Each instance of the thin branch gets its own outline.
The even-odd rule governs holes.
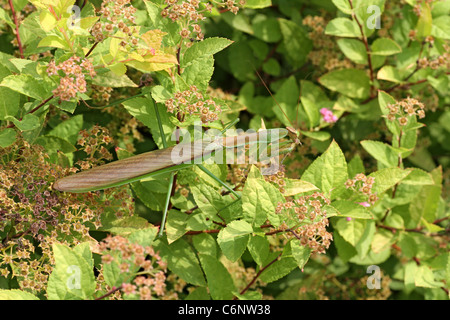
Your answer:
[[[271,265],[277,261],[278,260],[279,260],[282,254],[282,252],[280,252],[280,253],[275,259],[270,262],[265,266],[259,270],[259,271],[250,282],[240,293],[242,295],[250,288],[261,274],[264,271]],[[235,296],[233,300],[237,300]]]
[[[368,42],[367,38],[365,35],[363,27],[359,20],[354,12],[353,1],[354,0],[349,0],[349,2],[352,12],[352,16],[355,21],[359,27],[362,38],[362,40],[365,46],[368,58],[368,63],[370,74],[371,85],[371,89],[370,96],[374,96],[374,69],[372,63],[372,56]]]
[[[15,24],[15,28],[16,36],[18,44],[20,55],[21,58],[24,59],[24,54],[21,40],[19,32],[19,23],[14,7],[13,2],[12,0],[8,0],[9,2],[9,6],[10,6],[13,17],[14,22]]]
[[[118,286],[120,287],[116,287],[111,290],[105,294],[97,298],[94,299],[96,300],[101,300],[111,295],[117,291],[121,290],[122,289],[122,285]]]
[[[42,107],[47,104],[50,100],[54,98],[54,96],[52,95],[30,111],[26,114],[31,114],[35,112]],[[7,128],[11,128],[15,126],[13,122],[6,127]],[[24,118],[20,118],[19,121],[20,121]]]
[[[96,41],[86,54],[85,57],[86,58],[88,57],[99,43],[99,41]]]

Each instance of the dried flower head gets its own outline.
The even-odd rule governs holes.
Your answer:
[[[219,115],[222,111],[222,107],[216,103],[213,99],[205,97],[202,93],[198,92],[198,88],[194,85],[192,85],[189,90],[186,90],[182,92],[176,92],[173,98],[166,100],[165,105],[168,112],[176,114],[179,116],[183,117],[186,115],[192,115],[199,116],[204,124],[205,123],[217,120]]]
[[[321,193],[315,192],[310,195],[302,196],[297,199],[283,203],[278,203],[275,213],[279,215],[284,220],[280,228],[285,231],[288,236],[297,238],[303,246],[309,247],[313,253],[324,253],[331,243],[332,239],[332,235],[326,229],[329,223],[326,215],[326,211],[322,208],[331,202]]]
[[[400,126],[404,126],[408,124],[410,117],[417,115],[421,119],[425,117],[425,105],[416,99],[411,98],[407,98],[393,104],[389,104],[387,107],[389,110],[389,114],[385,117],[391,121],[398,121]]]
[[[53,95],[61,100],[66,101],[76,97],[78,93],[83,93],[87,91],[86,74],[92,79],[96,74],[92,63],[90,60],[86,59],[81,60],[79,56],[74,56],[56,65],[54,60],[50,61],[47,68],[47,74],[50,76],[57,76],[60,78],[58,87],[53,90]]]

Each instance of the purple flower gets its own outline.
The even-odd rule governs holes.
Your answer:
[[[359,204],[365,207],[370,207],[370,204],[367,202],[363,202],[359,203]]]
[[[351,221],[353,219],[351,217],[347,217],[346,219],[347,221]]]
[[[333,123],[337,122],[338,119],[337,116],[334,115],[332,111],[326,108],[322,108],[321,107],[320,112],[322,116],[324,121],[328,123]]]

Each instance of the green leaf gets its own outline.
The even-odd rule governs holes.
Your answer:
[[[361,173],[365,173],[365,168],[362,160],[360,156],[358,155],[356,155],[356,156],[352,158],[348,164],[348,176],[351,177],[355,177],[356,174]]]
[[[333,91],[336,91],[345,95],[351,98],[365,99],[369,96],[370,90],[370,80],[365,71],[357,69],[344,69],[332,71],[324,75],[319,78],[319,82],[324,86]]]
[[[271,264],[260,274],[260,280],[265,283],[269,283],[277,280],[289,274],[293,270],[298,267],[298,263],[292,256],[291,249],[290,251],[290,245],[285,247],[285,250],[281,258],[276,259],[279,254],[274,252],[271,256],[269,256],[265,263],[266,267],[270,262]],[[272,264],[271,262],[275,260]]]
[[[95,278],[91,264],[87,262],[85,258],[69,247],[56,243],[53,246],[53,251],[55,262],[55,266],[49,278],[47,292],[49,300],[65,300],[92,299],[95,291]]]
[[[39,80],[34,77],[30,75],[24,74],[18,75],[11,75],[4,78],[0,84],[0,86],[9,88],[12,90],[38,100],[44,100],[48,94],[43,86]]]
[[[305,30],[292,21],[284,19],[279,19],[279,21],[282,37],[283,35],[283,44],[284,54],[287,60],[295,69],[304,65],[307,59],[308,54],[312,49],[312,42],[309,38]]]
[[[228,61],[229,69],[235,78],[243,82],[256,79],[254,72],[254,55],[252,50],[249,44],[243,41],[234,43],[234,45],[230,47],[228,57]]]
[[[392,66],[386,65],[385,64],[377,73],[377,79],[382,80],[389,81],[395,83],[401,83],[405,77],[404,71],[400,70],[399,69]]]
[[[185,281],[192,284],[200,286],[205,286],[206,284],[204,276],[199,264],[196,254],[190,244],[183,239],[179,239],[169,245],[163,241],[158,241],[157,247],[163,260],[167,262],[169,270],[170,270],[176,274]],[[213,259],[217,261],[214,257]]]
[[[386,250],[389,250],[391,245],[395,242],[394,235],[391,231],[386,230],[382,229],[379,229],[375,234],[372,241],[371,246],[372,251],[375,253],[380,253]]]
[[[83,123],[83,115],[77,115],[70,118],[60,123],[49,132],[48,135],[61,138],[66,140],[72,144],[75,145],[77,141],[79,131],[82,129]]]
[[[66,50],[70,50],[70,48],[68,44],[65,40],[65,39],[58,37],[60,36],[53,35],[49,35],[41,40],[38,44],[37,47],[53,47],[62,49]]]
[[[210,234],[205,233],[201,233],[192,238],[193,244],[198,253],[203,254],[208,254],[214,257],[217,257],[218,249],[216,241]]]
[[[324,34],[336,36],[343,37],[357,38],[361,36],[361,32],[356,22],[351,20],[347,18],[335,18],[328,23]]]
[[[398,164],[398,155],[390,145],[377,141],[364,140],[360,142],[364,149],[381,164],[386,167],[396,167]]]
[[[387,216],[385,222],[386,225],[397,229],[403,229],[404,227],[404,222],[402,217],[398,214],[392,213]]]
[[[344,238],[344,240],[351,244],[351,245],[355,247],[357,243],[361,238],[364,233],[365,227],[365,222],[358,219],[353,219],[349,220],[340,218],[337,222],[335,226],[340,235]]]
[[[35,143],[43,146],[49,154],[58,153],[56,152],[68,153],[75,152],[76,150],[75,146],[74,146],[66,140],[58,137],[50,136],[41,136],[36,139]]]
[[[333,4],[341,11],[346,14],[350,15],[352,12],[352,10],[350,4],[348,0],[332,0]]]
[[[366,49],[364,45],[360,40],[352,39],[338,39],[337,43],[339,47],[346,57],[352,61],[358,64],[368,64],[368,58]]]
[[[410,174],[411,170],[405,170],[398,168],[384,168],[370,174],[369,177],[374,177],[375,181],[373,185],[372,192],[379,195],[383,193],[394,186],[394,185],[398,183],[403,179]]]
[[[152,226],[140,229],[131,232],[128,237],[130,243],[136,243],[144,247],[151,246],[157,235],[159,228]]]
[[[269,254],[270,246],[270,244],[267,238],[263,236],[257,235],[252,235],[248,243],[247,247],[251,255],[256,263],[261,267],[267,258]]]
[[[345,240],[343,238],[339,233],[340,232],[337,232],[333,233],[333,242],[336,247],[339,257],[345,262],[347,261],[356,255],[357,255],[357,252],[354,246],[353,246]]]
[[[264,223],[268,219],[272,224],[276,226],[280,224],[279,217],[275,215],[275,210],[278,203],[285,201],[279,190],[270,183],[261,178],[252,178],[248,177],[242,192],[242,205],[245,222],[246,221],[257,227]],[[259,171],[254,165],[249,172],[255,171]]]
[[[319,109],[315,103],[304,97],[301,97],[301,102],[306,113],[308,117],[310,129],[314,128],[315,127],[319,124],[320,120]]]
[[[414,282],[417,287],[434,288],[439,288],[443,286],[443,283],[439,282],[435,280],[435,276],[433,272],[430,267],[421,265],[422,266],[417,266],[417,267],[414,274]]]
[[[333,199],[345,190],[344,183],[348,179],[347,164],[344,155],[336,142],[333,139],[333,141],[325,152],[312,163],[303,174],[301,178],[303,180],[311,183],[319,188],[323,192],[330,195],[330,199]]]
[[[8,290],[0,289],[0,300],[39,300],[39,298],[32,294],[26,291],[24,291],[17,289]]]
[[[233,297],[233,293],[236,289],[231,276],[227,269],[224,266],[218,259],[207,254],[199,254],[199,258],[204,272],[206,276],[208,286],[211,297],[215,300],[231,300]]]
[[[208,38],[202,41],[194,43],[191,47],[187,49],[182,58],[181,67],[185,68],[191,64],[196,60],[203,60],[203,59],[213,55],[216,53],[221,51],[232,44],[234,42],[228,39],[216,37]]]
[[[189,87],[191,85],[196,85],[199,91],[202,92],[206,91],[214,71],[214,58],[211,56],[206,56],[205,58],[199,59],[194,60],[183,72],[181,76]]]
[[[442,190],[442,186],[440,181],[442,181],[442,172],[437,168],[431,173],[437,176],[437,178],[434,185],[426,185],[422,187],[422,189],[410,204],[409,209],[412,220],[417,223],[421,222],[422,218],[431,223],[437,218],[436,214],[438,207],[440,197]]]
[[[389,110],[388,105],[391,104],[395,104],[396,100],[391,96],[387,93],[383,91],[379,91],[378,99],[380,108],[383,115],[385,116],[389,114]],[[400,132],[400,128],[397,121],[391,121],[386,118],[385,121],[387,127],[391,133],[397,136],[398,136]]]
[[[270,0],[246,0],[244,5],[246,8],[250,8],[257,9],[264,8],[272,6],[272,1]]]
[[[103,225],[99,229],[103,231],[107,231],[117,235],[127,236],[131,233],[140,229],[144,229],[149,227],[149,222],[145,219],[141,217],[137,216],[131,216],[125,217],[118,219],[111,215],[110,219],[102,221]]]
[[[359,241],[357,243],[355,247],[357,251],[357,257],[362,260],[366,260],[367,258],[371,258],[367,256],[372,253],[371,248],[371,244],[376,231],[376,225],[375,221],[367,221],[366,219],[365,229],[363,234]]]
[[[450,26],[449,28],[450,22],[450,17],[448,16],[441,16],[433,20],[431,35],[437,38],[448,40],[450,40]]]
[[[325,131],[300,131],[301,133],[302,134],[314,140],[321,141],[326,141],[330,139],[331,138],[331,134],[329,132]]]
[[[420,11],[421,13],[415,29],[417,30],[416,36],[420,39],[424,38],[430,35],[432,31],[432,26],[433,20],[429,3],[423,2],[420,7]]]
[[[125,74],[119,75],[111,71],[101,74],[97,74],[93,79],[93,83],[100,86],[104,86],[116,88],[121,87],[137,87],[137,85],[127,76]]]
[[[283,83],[277,91],[273,99],[272,97],[268,98],[268,102],[273,105],[272,109],[275,114],[280,121],[286,126],[294,126],[293,121],[298,118],[297,113],[301,117],[299,113],[298,106],[298,100],[300,94],[297,81],[293,75],[283,82]],[[264,104],[262,104],[260,100],[255,99],[253,101],[264,108]]]
[[[378,38],[372,43],[371,47],[372,51],[372,55],[386,56],[398,54],[398,53],[402,52],[402,49],[400,45],[399,45],[394,41],[388,38]]]
[[[185,300],[210,300],[211,298],[206,287],[197,287],[192,291],[191,291],[187,297],[186,296]]]
[[[5,148],[13,144],[16,138],[17,134],[15,130],[11,128],[7,128],[0,131],[0,147]]]
[[[234,262],[241,257],[246,248],[249,241],[249,236],[253,231],[252,226],[248,223],[244,221],[240,220],[240,221],[235,220],[230,223],[224,228],[219,232],[218,236],[217,241],[222,250],[224,254],[230,261]]]
[[[6,120],[12,121],[19,130],[24,131],[28,131],[33,130],[37,128],[41,125],[39,117],[38,117],[33,114],[27,114],[22,118],[24,119],[19,120],[13,117],[9,116],[6,117]]]
[[[5,120],[8,116],[12,117],[16,116],[19,110],[20,96],[20,94],[8,88],[0,87],[0,120]]]
[[[291,245],[292,255],[296,261],[299,268],[302,270],[309,259],[309,258],[311,254],[311,249],[308,247],[302,246],[299,241],[294,240],[290,242]]]
[[[158,121],[156,116],[154,104],[153,99],[149,98],[138,97],[133,99],[126,101],[122,103],[129,113],[140,121],[150,129],[153,138],[160,149],[164,147],[159,129]],[[168,116],[167,109],[162,105],[158,104],[157,106],[161,118],[164,135],[168,146],[174,145],[176,141],[171,141],[171,135],[174,130],[174,125],[170,121]]]
[[[369,210],[365,207],[357,203],[347,200],[339,200],[331,202],[331,206],[334,208],[339,212],[339,217],[347,217],[355,219],[373,219],[373,215],[371,215]]]
[[[276,59],[272,58],[270,58],[263,64],[262,68],[264,72],[273,76],[279,76],[281,72],[281,67],[279,63]]]
[[[46,10],[42,10],[40,13],[39,17],[39,21],[41,26],[43,30],[47,32],[50,31],[57,26],[58,21],[55,17],[51,12]]]
[[[408,176],[402,180],[401,184],[412,185],[433,185],[434,183],[432,176],[429,173],[418,168],[412,168],[412,170]]]
[[[254,36],[259,39],[267,43],[273,43],[278,42],[281,38],[280,25],[282,19],[278,19],[264,16],[261,15],[260,17],[254,19],[253,24]]]
[[[317,187],[309,182],[297,179],[287,179],[289,178],[285,179],[285,188],[284,186],[285,192],[282,194],[286,197],[289,196],[293,196],[302,193],[318,190],[318,187]]]
[[[166,230],[167,240],[169,244],[170,244],[178,239],[183,236],[186,232],[186,222],[189,217],[188,215],[177,210],[169,210],[167,217]]]
[[[205,215],[211,219],[215,219],[217,214],[226,204],[224,201],[224,199],[217,190],[210,186],[206,184],[198,184],[191,187],[191,191],[193,194],[196,203],[199,208]]]

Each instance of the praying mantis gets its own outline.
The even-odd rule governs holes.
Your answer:
[[[261,144],[266,150],[275,144],[278,148],[278,142],[286,136],[293,136],[293,128],[281,129],[265,129],[255,132],[232,136],[219,137],[206,144],[201,141],[183,142],[168,148],[165,139],[163,139],[164,148],[144,153],[109,163],[59,179],[54,183],[53,188],[59,191],[75,193],[80,193],[100,190],[119,186],[166,173],[171,173],[165,204],[159,235],[162,235],[169,206],[175,172],[196,165],[208,175],[223,186],[240,200],[240,195],[225,182],[221,180],[212,173],[201,162],[210,158],[219,150],[224,149],[232,149],[250,144]],[[159,122],[160,132],[163,137],[164,135],[158,111],[155,105],[156,114]],[[237,123],[239,118],[225,126],[222,133]],[[290,152],[289,148],[281,152]],[[179,152],[187,149],[191,152]]]
[[[54,183],[53,188],[59,191],[75,193],[80,193],[100,190],[123,185],[166,173],[171,173],[159,235],[162,236],[169,207],[175,174],[178,171],[196,165],[240,200],[241,196],[225,182],[218,178],[203,165],[201,161],[212,157],[216,151],[225,148],[232,149],[254,143],[263,144],[266,152],[273,144],[277,145],[275,149],[278,154],[289,154],[297,145],[301,144],[299,137],[301,133],[292,127],[266,130],[262,121],[263,130],[256,132],[247,133],[235,136],[218,137],[212,142],[205,144],[200,141],[185,142],[169,147],[167,145],[166,139],[162,139],[163,143],[163,148],[119,160],[84,171],[59,179]],[[292,141],[291,145],[280,152],[278,142],[286,136]],[[261,77],[257,71],[257,73],[264,85],[286,118],[290,121]],[[154,104],[161,136],[164,137],[161,120],[158,109]],[[240,120],[236,119],[225,126],[221,133],[225,132]],[[178,152],[187,148],[190,152]],[[273,158],[269,158],[273,166]],[[278,164],[275,164],[276,170],[278,170]]]

